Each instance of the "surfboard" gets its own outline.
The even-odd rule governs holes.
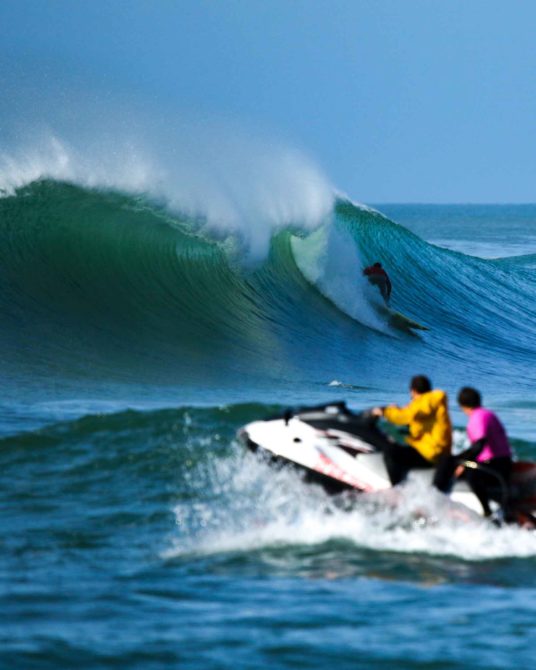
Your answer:
[[[388,308],[386,308],[389,315],[389,321],[391,325],[404,329],[411,329],[427,331],[430,329],[428,327],[421,324],[406,316],[399,312],[394,311]]]
[[[429,331],[428,327],[414,320],[407,316],[384,305],[376,305],[378,312],[386,317],[389,325],[400,330],[403,330],[407,332],[413,332],[414,330]]]

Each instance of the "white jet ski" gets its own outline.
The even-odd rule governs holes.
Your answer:
[[[382,447],[391,439],[378,428],[378,420],[367,411],[356,413],[349,410],[344,402],[335,402],[319,406],[288,410],[281,416],[249,423],[238,431],[238,437],[251,450],[262,453],[272,460],[297,466],[305,472],[307,479],[320,483],[331,494],[353,489],[357,493],[372,493],[392,488],[383,460]],[[496,490],[490,491],[491,504],[498,513],[502,507],[508,510],[508,520],[530,527],[536,525],[536,464],[531,462],[515,462],[509,486],[498,479]],[[482,509],[478,500],[465,481],[457,480],[450,494],[451,500],[482,516]],[[413,471],[411,476],[423,478],[431,484],[434,469]]]

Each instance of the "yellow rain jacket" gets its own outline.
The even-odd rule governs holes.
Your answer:
[[[448,402],[446,393],[441,390],[433,390],[415,397],[406,407],[389,406],[384,409],[384,418],[393,423],[399,425],[408,425],[410,434],[406,439],[408,444],[418,450],[424,458],[435,464],[442,453],[450,453],[452,441],[452,427],[448,412]]]

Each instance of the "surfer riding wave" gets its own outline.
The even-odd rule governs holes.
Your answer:
[[[391,282],[387,273],[383,268],[380,262],[376,262],[372,265],[367,267],[363,270],[363,274],[368,278],[370,284],[377,286],[386,304],[389,304],[392,288]]]

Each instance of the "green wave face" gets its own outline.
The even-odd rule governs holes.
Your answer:
[[[497,376],[497,359],[504,374],[518,371],[533,356],[534,302],[530,297],[536,289],[523,264],[484,261],[434,247],[377,213],[339,199],[328,222],[312,233],[302,233],[295,221],[272,235],[269,257],[254,267],[241,263],[243,239],[205,233],[206,222],[174,214],[138,196],[90,190],[64,183],[40,180],[0,200],[0,303],[3,321],[0,339],[6,371],[11,375],[76,380],[81,378],[163,383],[246,384],[253,380],[326,382],[340,378],[367,385],[405,378],[415,370],[442,371],[446,360],[451,369]],[[430,332],[419,338],[393,329],[378,309],[378,297],[361,276],[362,266],[380,259],[394,281],[393,308],[430,327]],[[519,291],[520,280],[529,291]]]
[[[220,381],[228,372],[278,375],[282,367],[300,368],[301,338],[325,340],[324,323],[328,321],[348,330],[348,320],[306,282],[294,263],[290,248],[290,233],[282,232],[272,240],[271,254],[263,265],[254,270],[240,267],[240,242],[232,239],[211,239],[194,232],[198,222],[171,215],[140,198],[87,190],[63,183],[37,182],[0,201],[1,269],[0,301],[6,326],[0,336],[5,356],[12,367],[59,371],[67,375],[131,377],[154,380],[175,380],[180,373],[209,380],[214,374]]]

